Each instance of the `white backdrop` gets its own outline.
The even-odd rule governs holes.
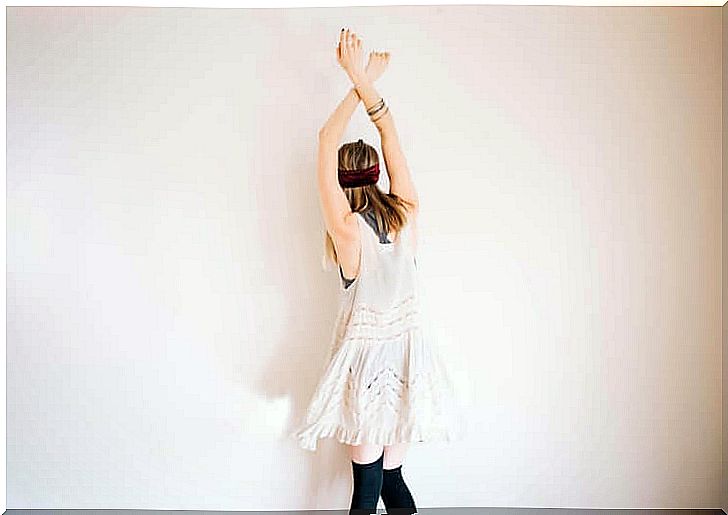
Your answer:
[[[723,299],[728,298],[728,205],[725,200],[728,196],[728,2],[721,7],[722,19],[722,79],[723,83],[722,98],[722,168],[723,172],[722,191],[722,212],[723,216],[722,225],[722,289]],[[728,372],[728,326],[724,321],[722,325],[723,345],[723,364],[722,371],[723,377],[722,408],[723,463],[722,486],[723,497],[721,505],[723,510],[728,513]],[[728,320],[728,302],[722,301],[722,321]]]
[[[721,16],[719,7],[418,6],[412,7],[264,9],[8,7],[7,15],[7,245],[7,508],[343,509],[350,500],[350,465],[344,447],[329,439],[316,454],[301,450],[284,436],[301,417],[326,356],[337,303],[338,272],[320,270],[323,228],[315,184],[316,132],[350,87],[334,56],[339,28],[350,26],[365,39],[366,50],[390,50],[391,70],[376,84],[394,116],[422,201],[418,263],[425,286],[431,338],[444,348],[464,397],[472,404],[470,436],[457,444],[413,444],[404,471],[419,506],[519,506],[625,508],[716,508],[721,499]],[[342,142],[362,138],[379,148],[376,131],[360,106]]]

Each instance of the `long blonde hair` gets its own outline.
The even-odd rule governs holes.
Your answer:
[[[352,212],[361,212],[370,208],[373,212],[379,229],[386,234],[394,234],[395,238],[408,221],[407,212],[414,207],[413,203],[404,199],[393,193],[384,193],[375,183],[367,185],[349,188],[342,188],[349,201]],[[346,170],[367,168],[379,162],[379,157],[376,149],[360,140],[344,144],[338,149],[338,167]],[[322,264],[324,269],[329,270],[329,263],[339,264],[337,253],[331,235],[325,230],[324,253]]]

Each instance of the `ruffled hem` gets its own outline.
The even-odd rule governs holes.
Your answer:
[[[292,433],[289,436],[298,440],[299,446],[305,450],[316,451],[318,439],[333,438],[343,444],[354,445],[368,444],[389,445],[400,443],[445,441],[450,442],[462,439],[462,426],[450,426],[434,428],[424,428],[416,425],[399,427],[391,429],[381,428],[362,429],[348,428],[340,424],[327,424],[316,422]]]
[[[304,420],[290,436],[297,438],[301,447],[311,451],[316,450],[317,439],[332,437],[344,444],[359,445],[365,443],[385,445],[407,442],[453,441],[461,438],[465,428],[465,416],[439,352],[424,341],[420,328],[415,326],[391,341],[374,343],[358,335],[348,334],[335,349],[309,403]]]

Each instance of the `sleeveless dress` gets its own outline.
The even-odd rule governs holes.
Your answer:
[[[412,246],[411,223],[407,222],[393,242],[386,241],[369,226],[363,213],[355,213],[361,238],[360,271],[354,279],[345,279],[340,288],[340,306],[333,328],[328,359],[306,411],[305,419],[290,436],[295,437],[302,448],[315,451],[318,439],[332,437],[342,443],[353,445],[367,443],[388,445],[403,442],[453,441],[460,438],[463,423],[451,380],[436,348],[429,343],[422,331],[416,258]]]

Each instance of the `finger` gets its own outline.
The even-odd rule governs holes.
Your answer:
[[[348,29],[344,29],[346,30],[342,31],[340,40],[340,44],[342,55],[344,55],[346,50],[346,47],[348,43]]]

